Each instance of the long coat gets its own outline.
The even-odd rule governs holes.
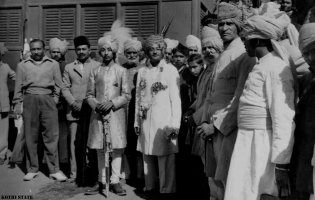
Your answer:
[[[15,80],[15,72],[8,66],[10,65],[0,62],[0,112],[8,112],[10,111],[9,94],[7,83],[7,79],[8,77],[12,79],[13,80]]]
[[[89,105],[95,111],[97,104],[103,102],[112,101],[114,108],[110,112],[110,120],[109,124],[110,128],[110,137],[111,147],[114,149],[120,149],[126,147],[126,110],[124,106],[127,104],[131,97],[128,76],[126,69],[120,66],[112,61],[107,68],[104,64],[92,70],[90,76],[88,84],[86,97]],[[103,130],[104,130],[102,114],[94,112],[92,111],[89,130],[88,147],[95,149],[104,149],[103,134]]]
[[[80,66],[77,60],[65,66],[65,68],[63,74],[63,86],[62,93],[68,104],[67,109],[67,120],[72,121],[78,120],[80,116],[73,116],[71,107],[70,106],[74,101],[78,102],[80,107],[81,108],[83,101],[86,97],[87,85],[89,78],[91,70],[92,70],[101,65],[102,64],[89,58],[84,64],[83,71],[84,72],[81,71]]]
[[[177,139],[165,139],[165,131],[168,127],[173,128],[178,130],[180,126],[181,116],[181,102],[179,88],[179,75],[177,69],[172,65],[166,63],[164,59],[162,59],[157,67],[153,67],[149,62],[146,67],[143,67],[139,69],[137,80],[136,94],[135,127],[140,127],[140,134],[138,138],[137,150],[147,155],[165,156],[170,154],[177,153],[178,151]],[[146,84],[144,89],[145,93],[142,100],[146,102],[150,101],[151,97],[151,87],[155,82],[160,81],[167,88],[164,90],[160,90],[156,95],[151,107],[148,109],[146,119],[140,119],[140,103],[141,91],[140,84],[141,80],[145,80]],[[160,72],[161,80],[156,80]]]
[[[214,67],[214,63],[207,65],[207,68],[203,71],[199,77],[197,84],[197,96],[195,101],[190,107],[194,112],[191,117],[193,121],[193,125],[198,126],[201,124],[203,109],[203,105],[205,101],[209,88],[209,83],[211,80],[212,72]],[[204,154],[204,145],[205,141],[197,134],[197,130],[195,128],[194,132],[192,144],[192,152],[190,152],[194,155],[203,156]]]

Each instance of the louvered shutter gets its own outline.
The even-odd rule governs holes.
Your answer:
[[[115,19],[115,7],[102,7],[98,6],[100,7],[87,7],[83,8],[84,18],[83,20],[82,33],[89,38],[89,40],[92,45],[96,45],[99,38],[103,36],[104,32],[109,31]]]
[[[21,24],[22,18],[22,10],[20,9],[8,9],[4,10],[2,8],[0,11],[0,42],[6,43],[7,46],[17,46],[21,45],[21,36],[22,22]]]
[[[56,37],[62,39],[66,39],[72,46],[76,31],[75,24],[75,8],[44,8],[44,19],[43,32],[44,36],[43,37],[45,42],[48,43],[50,39]]]
[[[140,36],[144,38],[146,38],[151,35],[157,33],[157,5],[141,5],[137,6],[124,6],[124,11],[125,25],[130,28],[135,32],[135,36],[139,37]]]

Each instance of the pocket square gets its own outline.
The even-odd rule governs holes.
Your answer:
[[[118,83],[116,83],[112,86],[118,87]]]

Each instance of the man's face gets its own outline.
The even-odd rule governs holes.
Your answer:
[[[178,51],[173,55],[173,60],[175,67],[179,68],[183,66],[186,62],[187,59],[186,56],[185,56],[181,53]]]
[[[105,61],[109,62],[113,59],[114,55],[112,49],[109,44],[105,44],[100,50],[100,54],[102,57],[104,62]]]
[[[143,49],[142,48],[139,52],[139,59],[140,61],[144,59],[145,57],[145,53]]]
[[[172,53],[172,49],[168,49],[170,48],[166,49],[165,55],[165,59],[167,63],[171,63],[172,62],[172,58],[173,54]]]
[[[137,51],[137,50],[133,48],[130,48],[126,50],[125,53],[126,59],[127,57],[127,62],[130,63],[135,63],[139,62],[139,51]]]
[[[238,33],[236,25],[229,20],[227,19],[225,20],[223,20],[218,23],[218,30],[221,37],[224,42],[228,42],[233,40],[237,37]]]
[[[45,55],[44,52],[43,44],[40,42],[35,42],[30,44],[31,58],[36,61],[41,61]]]
[[[189,67],[189,68],[191,72],[194,76],[199,76],[201,71],[203,67],[202,64],[199,64],[195,61],[190,62],[188,63]]]
[[[77,56],[79,61],[84,61],[88,59],[90,55],[91,51],[89,47],[87,46],[89,45],[81,45],[79,46],[75,49],[76,53]]]
[[[310,45],[308,45],[310,46],[306,48],[302,54],[303,57],[309,66],[313,69],[315,69],[315,43],[314,43]]]
[[[219,57],[220,53],[213,47],[209,45],[205,45],[207,46],[203,46],[202,50],[203,56],[204,54],[204,59],[208,61],[209,62],[213,61]]]
[[[189,55],[196,54],[198,54],[198,48],[196,47],[189,47]]]
[[[52,49],[50,52],[51,56],[51,58],[57,61],[58,62],[61,60],[62,56],[62,55],[59,49],[57,47],[56,49]]]
[[[255,42],[253,40],[249,40],[245,39],[244,42],[245,47],[247,54],[251,57],[255,57],[255,53],[256,47],[253,43]]]
[[[148,52],[148,56],[151,61],[158,61],[162,60],[164,56],[163,50],[162,46],[161,48],[158,44],[154,44],[149,48]]]
[[[283,0],[282,2],[282,6],[285,12],[287,12],[291,10],[292,6],[292,1],[290,0]]]

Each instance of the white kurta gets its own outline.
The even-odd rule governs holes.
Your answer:
[[[166,63],[164,59],[162,59],[157,67],[152,67],[151,64],[145,67],[139,69],[137,80],[136,94],[135,127],[140,127],[141,132],[138,138],[137,150],[147,155],[163,156],[178,152],[177,139],[165,139],[165,128],[170,127],[179,130],[181,117],[181,101],[179,91],[179,75],[177,69],[172,65]],[[146,119],[141,119],[139,114],[140,108],[140,102],[141,90],[139,85],[142,78],[146,79],[145,95],[142,100],[148,102],[152,97],[151,87],[157,80],[159,73],[161,73],[161,78],[160,82],[168,88],[160,91],[156,94],[152,105],[148,111]],[[162,73],[160,71],[162,67]]]
[[[255,65],[246,82],[240,101],[238,113],[238,126],[239,128],[237,138],[232,157],[228,176],[225,196],[225,200],[259,200],[262,193],[278,196],[278,190],[275,181],[275,164],[286,164],[290,162],[293,144],[294,140],[293,135],[295,124],[293,120],[295,115],[294,104],[294,82],[291,70],[284,61],[280,59],[275,52],[271,52],[259,60],[259,63]]]

